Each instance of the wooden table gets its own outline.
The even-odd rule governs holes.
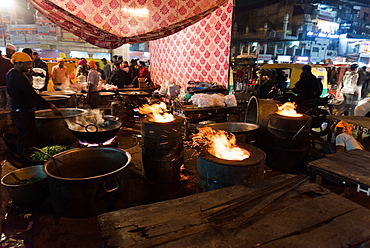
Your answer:
[[[195,130],[197,125],[206,122],[210,120],[212,121],[223,122],[227,121],[229,114],[233,113],[235,107],[214,107],[200,108],[195,105],[182,105],[181,107],[179,106],[171,107],[171,110],[174,115],[177,115],[185,118],[186,122],[185,136],[188,137],[190,132]]]
[[[195,105],[182,105],[184,106],[179,106],[171,107],[173,114],[182,116],[187,118],[189,123],[190,122],[197,122],[201,120],[207,118],[201,118],[203,117],[207,117],[207,115],[211,115],[213,114],[226,116],[225,115],[232,113],[232,111],[236,108],[234,107],[214,107],[200,108]]]
[[[239,185],[171,200],[106,213],[98,216],[98,228],[102,243],[102,247],[133,247],[137,248],[150,247],[254,247],[313,247],[317,248],[344,247],[354,246],[370,242],[370,210],[331,192],[314,183],[304,182],[295,187],[291,186],[272,192],[267,191],[276,190],[277,186],[286,180],[293,180],[297,178],[286,174],[268,180],[251,187]],[[227,214],[222,214],[218,217],[213,215],[228,206],[235,206],[233,202],[216,208],[217,205],[233,200],[239,203],[236,199],[245,199],[243,203]]]
[[[327,115],[326,117],[329,121],[328,125],[329,129],[328,142],[330,142],[332,132],[329,128],[333,125],[331,124],[337,123],[342,120],[354,125],[355,125],[355,129],[357,129],[358,130],[357,135],[357,139],[360,140],[362,139],[362,133],[365,133],[370,134],[370,119],[369,117],[361,116],[351,116],[331,115]]]
[[[348,188],[357,190],[357,192],[362,192],[367,194],[367,196],[370,196],[370,152],[362,150],[350,150],[350,151],[333,155],[326,158],[315,160],[310,162],[307,169],[317,175],[317,182],[320,183],[322,177],[328,180],[339,184],[340,185],[348,187]]]

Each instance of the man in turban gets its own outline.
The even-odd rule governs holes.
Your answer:
[[[6,57],[10,59],[11,59],[12,55],[15,53],[16,49],[16,48],[13,44],[7,43],[6,46]]]
[[[99,98],[100,96],[98,91],[99,77],[97,70],[97,66],[94,60],[89,60],[88,63],[89,68],[90,68],[87,79],[88,86],[87,101],[91,108],[93,109],[98,108],[98,104]]]
[[[69,74],[68,69],[64,64],[64,59],[62,58],[57,58],[57,60],[58,64],[52,67],[51,74],[51,75],[55,90],[65,90],[69,85]]]
[[[339,153],[355,149],[364,150],[364,148],[361,143],[356,140],[352,135],[353,125],[348,123],[344,121],[340,121],[336,126],[334,132],[335,130],[336,138],[336,152]]]
[[[58,108],[54,105],[49,103],[36,93],[32,87],[30,80],[25,74],[32,68],[32,60],[30,56],[23,52],[17,52],[12,55],[11,61],[14,65],[14,68],[9,71],[6,76],[7,88],[12,101],[11,106],[11,113],[15,127],[18,129],[18,141],[17,146],[18,152],[22,166],[29,166],[30,164],[27,158],[32,151],[31,149],[34,145],[36,128],[35,125],[35,109],[47,109],[51,108],[54,114],[61,114]]]

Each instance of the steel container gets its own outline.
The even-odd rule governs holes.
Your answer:
[[[66,95],[41,95],[41,97],[45,99],[47,101],[53,104],[57,107],[59,108],[63,108],[70,107],[69,104],[69,102],[70,96]]]
[[[120,209],[125,207],[125,193],[128,187],[127,182],[127,173],[126,168],[131,160],[131,155],[127,152],[121,149],[104,147],[90,147],[92,148],[73,149],[58,154],[44,163],[44,170],[48,177],[48,182],[51,200],[53,208],[59,215],[67,217],[85,217],[94,216],[104,212]]]
[[[196,128],[200,129],[199,128],[209,127],[215,130],[223,130],[234,134],[236,137],[237,142],[248,143],[252,143],[254,142],[256,137],[256,133],[259,128],[259,125],[250,123],[236,122],[223,122],[219,123],[214,123],[202,125],[200,125]]]
[[[5,175],[1,180],[1,184],[4,185],[8,192],[10,197],[14,202],[23,204],[35,202],[44,199],[48,196],[47,176],[43,170],[43,165],[35,165],[37,166],[32,166],[15,170]],[[41,179],[32,183],[26,184],[19,184],[19,180],[28,180],[31,179]]]
[[[63,116],[58,116],[53,114],[52,110],[48,109],[44,110],[39,110],[35,112],[36,120],[36,138],[35,142],[36,146],[41,147],[52,145],[70,145],[77,140],[73,134],[69,130],[65,121],[65,119],[74,120],[78,116],[83,114],[87,111],[83,109],[69,108],[61,108],[60,110]]]
[[[68,90],[64,90],[66,91],[44,91],[39,93],[39,95],[44,96],[49,96],[62,95],[69,96],[68,102],[67,100],[66,102],[66,106],[60,106],[63,107],[68,108],[72,108],[76,107],[76,99],[77,93],[74,91]]]
[[[268,99],[262,99],[252,96],[249,100],[246,110],[244,122],[256,124],[260,126],[256,133],[256,140],[255,145],[264,150],[265,150],[266,146],[268,142],[267,130],[268,122],[270,114],[276,113],[278,110],[279,101]]]

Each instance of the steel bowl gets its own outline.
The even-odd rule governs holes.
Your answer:
[[[43,165],[35,165],[37,166],[32,166],[15,170],[9,173],[2,177],[1,184],[5,186],[12,200],[17,203],[29,203],[33,202],[38,201],[47,197],[48,195],[47,174],[43,170]],[[20,180],[27,180],[34,179],[37,178],[41,180],[35,182],[24,184],[19,184]]]
[[[221,123],[214,123],[202,125],[200,125],[196,128],[200,129],[198,128],[210,127],[215,130],[223,130],[232,133],[236,136],[236,140],[239,142],[248,143],[253,143],[255,140],[255,134],[257,130],[258,130],[260,126],[256,124],[240,122],[223,122]]]

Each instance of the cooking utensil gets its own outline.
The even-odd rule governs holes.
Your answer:
[[[85,130],[79,130],[73,129],[69,127],[68,128],[71,132],[80,142],[92,144],[100,144],[105,142],[115,137],[119,131],[122,125],[122,122],[118,121],[114,116],[104,116],[103,118],[106,120],[102,126],[101,127],[105,129],[103,130],[99,130],[98,126],[95,125],[95,127],[89,125],[85,127]],[[86,128],[88,129],[90,130],[86,130]]]

